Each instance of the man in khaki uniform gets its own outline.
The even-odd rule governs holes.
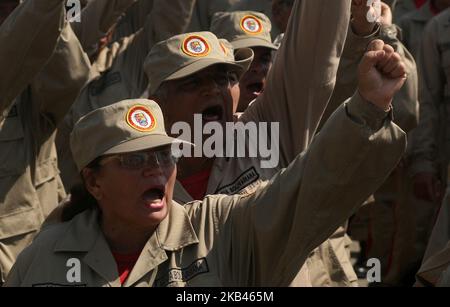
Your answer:
[[[233,107],[233,113],[237,112],[242,113],[248,108],[249,104],[257,98],[265,90],[267,79],[267,75],[272,65],[272,52],[278,49],[272,42],[270,34],[272,26],[268,17],[261,13],[250,11],[229,12],[216,13],[213,17],[210,30],[218,37],[226,39],[232,44],[234,49],[237,50],[244,48],[251,48],[254,53],[254,58],[248,71],[244,74],[240,80],[240,99],[237,107]]]
[[[0,243],[0,282],[4,281],[18,254],[30,243],[46,217],[65,195],[58,173],[54,136],[57,124],[62,120],[88,76],[88,61],[69,25],[64,22],[64,0],[39,1],[29,0],[19,6],[0,28],[0,67],[4,75],[0,81]]]
[[[292,281],[311,251],[331,234],[377,187],[397,164],[406,146],[405,134],[390,121],[390,105],[393,95],[404,82],[404,68],[401,63],[396,63],[395,73],[388,77],[374,67],[386,58],[379,53],[380,49],[367,53],[361,64],[359,74],[361,82],[357,94],[338,110],[305,152],[296,158],[270,181],[257,186],[254,192],[239,196],[211,195],[204,199],[181,206],[172,200],[176,171],[175,167],[161,183],[166,187],[159,199],[153,200],[153,194],[145,194],[145,199],[152,199],[148,211],[137,210],[129,198],[124,203],[117,199],[135,197],[128,185],[114,191],[118,197],[113,201],[106,197],[113,185],[95,184],[97,178],[90,166],[95,160],[104,172],[102,178],[123,174],[139,183],[146,182],[148,187],[161,171],[148,164],[149,153],[144,151],[173,142],[165,132],[163,115],[156,103],[145,100],[128,100],[96,110],[80,120],[75,127],[70,141],[79,171],[91,179],[85,186],[95,198],[98,206],[81,213],[67,223],[47,228],[18,259],[5,286],[127,286],[286,286]],[[145,223],[146,240],[136,245],[140,252],[126,279],[118,275],[116,248],[136,239],[124,229],[113,237],[106,226],[111,212],[111,202],[127,209],[115,213],[129,219],[128,211],[139,211],[138,218]],[[204,47],[209,49],[212,58],[226,66],[235,64],[228,61],[218,41],[203,33]],[[123,154],[140,151],[148,157],[139,169],[127,170]],[[204,61],[199,64],[191,60],[186,63],[184,73],[212,64]],[[117,158],[122,162],[108,165],[105,160]],[[183,44],[182,36],[169,41]],[[200,53],[206,50],[188,48],[187,51]],[[374,89],[375,80],[381,83],[381,89]],[[367,95],[373,102],[364,99],[362,95]],[[342,199],[338,205],[332,199]],[[71,276],[72,269],[79,273]],[[137,166],[133,158],[132,166]]]
[[[292,125],[287,127],[279,134],[284,138],[280,141],[288,140],[288,137],[293,136],[292,141],[297,142],[301,140],[306,143],[305,148],[309,142],[305,134],[315,130],[317,124],[314,124],[314,119],[307,123],[311,125],[306,128],[303,126],[309,117],[319,119],[325,105],[317,102],[322,100],[316,100],[310,107],[317,110],[310,109],[312,115],[301,109],[309,107],[302,102],[303,95],[303,91],[297,87],[305,83],[300,82],[296,82],[293,88],[289,89],[290,80],[295,80],[307,76],[307,72],[295,70],[294,71],[286,70],[289,66],[289,60],[298,62],[303,60],[311,62],[312,55],[295,56],[300,48],[295,45],[290,45],[284,49],[280,49],[277,59],[281,63],[275,62],[269,77],[268,88],[244,114],[241,120],[245,120],[246,116],[256,116],[253,118],[246,117],[248,121],[252,121],[261,122],[257,117],[270,119],[273,115],[274,121],[278,118],[285,118],[280,124]],[[182,196],[183,203],[191,200],[198,191],[204,185],[203,193],[245,193],[252,190],[255,180],[268,179],[273,175],[274,170],[261,169],[255,161],[251,159],[229,159],[227,166],[221,165],[221,159],[216,159],[211,167],[203,161],[189,161],[190,172],[184,171],[181,166],[179,179],[183,187],[189,190],[179,194],[180,198],[174,198],[179,200]],[[176,92],[177,86],[164,85],[159,88],[152,88],[149,93],[155,93],[153,97],[161,104],[171,123],[179,121],[192,122],[192,114],[184,114],[176,115],[178,112],[169,108],[176,105],[174,101],[183,101],[182,97],[177,97]],[[179,49],[177,46],[165,47],[165,44],[173,43],[187,39],[191,36],[204,36],[207,34],[201,33],[192,33],[177,38],[173,41],[161,43],[154,48],[161,48],[155,50],[150,54],[149,67],[161,67],[161,69],[149,70],[150,74],[149,80],[157,79],[155,71],[169,71],[176,70],[175,67],[162,68],[161,63],[168,64],[163,62],[158,56],[160,54],[167,54],[168,50],[174,50]],[[323,9],[322,4],[317,2],[314,4],[304,4],[311,14],[305,14],[305,16],[314,16],[307,22],[314,22],[311,20],[316,20],[316,22],[322,22],[317,16],[319,9]],[[204,108],[210,106],[211,102],[207,104],[201,100],[197,100],[192,113],[207,113]],[[297,37],[299,39],[301,34],[305,35],[303,38],[304,44],[308,45],[307,41],[314,38],[298,30],[291,30],[294,37],[290,37],[289,44]],[[288,82],[288,94],[292,89],[292,94],[289,94],[286,102],[281,103],[285,98],[286,94],[276,94],[272,91],[276,88],[282,92]],[[292,150],[291,143],[282,143],[280,151],[288,153]],[[325,41],[329,39],[328,43],[336,43],[333,36],[328,33],[320,36]],[[292,17],[292,20],[297,20],[291,24],[293,29],[302,29],[300,25],[300,20]],[[319,69],[327,69],[327,64],[322,63],[313,69],[317,74]],[[293,11],[295,16],[298,16],[302,4],[296,4]],[[193,77],[187,76],[185,83],[190,84],[190,79],[197,80],[194,73]],[[288,105],[291,113],[284,113],[284,109]],[[160,82],[149,82],[152,86],[156,87]],[[203,171],[198,177],[195,172],[200,169]],[[340,8],[342,14],[350,13]],[[327,16],[329,21],[337,16]],[[304,67],[309,66],[306,64],[299,64],[299,66]],[[283,75],[287,76],[285,80],[280,79]],[[168,98],[172,93],[176,94],[172,98]],[[302,116],[305,121],[300,120],[298,116]],[[277,71],[277,75],[272,75],[273,71]],[[324,47],[320,50],[331,50]],[[298,98],[291,100],[296,94]],[[190,166],[197,162],[196,167]],[[347,29],[346,23],[342,29]],[[336,25],[331,25],[327,28],[332,28]],[[235,166],[231,166],[231,162],[235,163]],[[172,60],[176,63],[181,60]],[[208,91],[205,87],[205,96]],[[292,116],[296,117],[291,120],[289,118]],[[199,185],[198,189],[192,188]],[[343,26],[340,22],[338,26]],[[321,29],[321,25],[316,28]],[[282,66],[284,71],[280,70]],[[282,166],[284,162],[279,163]]]
[[[417,142],[414,143],[413,154],[413,166],[438,178],[444,187],[448,173],[447,165],[449,164],[450,156],[450,126],[449,122],[450,116],[450,96],[449,92],[450,84],[450,74],[449,67],[450,55],[449,48],[450,36],[448,32],[450,9],[446,9],[443,13],[432,19],[425,30],[420,58],[419,62],[422,68],[423,76],[422,80],[421,105],[422,116],[419,124],[420,134],[415,135]],[[431,185],[429,195],[438,202],[441,188]],[[449,241],[448,230],[438,234],[443,237],[438,239],[438,235],[433,235],[432,240],[437,240],[444,242]],[[435,242],[429,242],[429,246],[438,245],[442,245]],[[427,252],[427,257],[430,257],[431,252]],[[444,212],[447,210],[444,203]]]
[[[405,209],[396,216],[403,216],[397,221],[399,230],[393,243],[394,247],[393,262],[391,273],[388,279],[395,282],[406,277],[413,282],[413,274],[417,272],[423,257],[443,195],[442,183],[445,175],[437,173],[428,160],[422,158],[423,153],[421,149],[433,138],[425,126],[424,121],[432,115],[423,100],[423,79],[426,73],[423,65],[418,65],[420,102],[420,118],[419,126],[410,133],[408,150],[406,155],[405,164],[408,174],[404,179],[403,191],[402,196]],[[433,16],[450,5],[450,1],[444,0],[429,1],[418,10],[404,16],[399,23],[403,30],[405,43],[410,49],[417,60],[422,57],[420,47],[422,43],[425,26]]]
[[[334,2],[334,11],[327,8],[331,4],[320,1],[310,2],[296,3],[293,15],[299,17],[300,9],[309,10],[308,18],[293,18],[290,29],[288,43],[279,51],[279,55],[270,73],[267,89],[243,115],[241,122],[280,121],[280,164],[276,168],[288,165],[291,160],[308,146],[323,109],[331,94],[334,82],[333,73],[337,67],[337,63],[340,53],[335,53],[345,38],[347,26],[349,18],[349,2]],[[167,118],[168,125],[181,121],[191,123],[193,114],[197,113],[202,114],[210,108],[222,105],[224,110],[217,112],[219,122],[231,121],[231,101],[227,97],[228,93],[211,93],[192,105],[189,114],[184,107],[182,113],[176,111],[181,108],[177,104],[168,102],[169,96],[180,94],[180,91],[171,91],[169,82],[164,79],[164,72],[179,71],[178,61],[185,60],[186,54],[179,51],[175,53],[171,50],[180,50],[179,42],[194,36],[211,37],[211,33],[198,33],[186,34],[156,45],[150,54],[147,63],[150,86],[150,95],[158,99]],[[181,176],[182,168],[192,170],[183,177],[191,177],[195,172],[212,170],[207,178],[208,186],[204,194],[211,194],[233,190],[236,193],[245,193],[252,184],[262,179],[270,179],[275,173],[277,169],[261,169],[259,160],[254,158],[231,159],[232,163],[224,169],[220,159],[203,159],[182,162],[179,179],[186,179]],[[318,31],[324,31],[319,36],[311,34],[300,26],[304,23],[317,24]],[[303,48],[305,44],[311,43],[320,37],[320,51]],[[301,71],[287,64],[295,61],[305,69]],[[202,71],[192,71],[192,79],[196,82],[195,75]],[[315,80],[311,82],[311,74],[315,76]],[[327,17],[320,20],[321,13]],[[333,25],[327,28],[326,21]],[[299,136],[299,131],[308,131]],[[199,57],[206,61],[209,57]],[[316,119],[308,121],[310,117]]]
[[[57,141],[59,162],[59,166],[66,191],[70,191],[73,186],[81,182],[73,160],[68,143],[70,134],[74,125],[80,118],[94,109],[108,105],[116,101],[141,96],[148,86],[148,80],[144,71],[144,61],[154,44],[169,37],[184,31],[189,21],[195,0],[156,0],[144,27],[136,33],[116,42],[101,52],[97,60],[98,65],[92,69],[90,82],[84,87],[69,113],[59,128]]]

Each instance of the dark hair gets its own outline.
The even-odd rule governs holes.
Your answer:
[[[90,194],[85,185],[84,178],[82,178],[83,183],[75,185],[71,188],[70,195],[71,193],[70,201],[64,205],[62,212],[61,218],[64,223],[71,220],[77,215],[83,212],[94,208],[98,208],[98,203],[96,199]],[[100,167],[101,156],[90,163],[87,168],[91,169],[95,172],[99,171]]]

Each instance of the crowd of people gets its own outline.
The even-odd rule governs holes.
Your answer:
[[[372,272],[369,264],[376,260],[379,278],[369,279],[371,286],[450,286],[450,30],[450,0],[103,0],[83,0],[78,18],[69,18],[74,0],[4,0],[0,1],[0,171],[0,286],[11,287],[87,286],[92,287],[238,286],[357,287]],[[204,149],[213,144],[215,149],[227,144],[226,154],[212,155]],[[268,146],[278,159],[268,161],[264,149]],[[193,137],[182,132],[200,130],[203,135]],[[360,248],[358,255],[350,250],[356,243]],[[245,138],[254,128],[256,137]]]

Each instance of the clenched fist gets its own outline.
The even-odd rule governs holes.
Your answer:
[[[401,88],[406,80],[407,74],[406,68],[399,54],[395,52],[393,48],[385,43],[381,40],[375,40],[370,43],[366,52],[358,68],[358,89],[362,97],[369,101],[378,107],[387,111],[389,110],[394,96]]]

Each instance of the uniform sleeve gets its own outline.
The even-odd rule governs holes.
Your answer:
[[[64,0],[48,0],[44,1],[34,0],[29,0],[19,6],[0,27],[0,70],[2,73],[0,80],[0,122],[3,118],[3,113],[10,107],[14,100],[22,91],[42,68],[51,56],[55,48],[56,43],[64,23]]]
[[[277,56],[268,77],[267,86],[264,92],[242,116],[242,121],[247,122],[280,122],[280,159],[282,167],[288,165],[311,141],[333,90],[340,58],[345,42],[350,15],[350,0],[336,1],[319,0],[317,1],[295,1],[290,20],[283,44],[278,51]]]
[[[144,26],[133,38],[131,44],[127,47],[126,51],[121,54],[120,62],[121,70],[127,81],[129,87],[138,90],[146,87],[148,82],[143,66],[145,59],[152,48],[155,44],[176,35],[184,32],[190,20],[195,0],[155,0],[152,11],[149,15]],[[136,95],[143,94],[141,92]]]
[[[406,140],[404,132],[391,122],[386,113],[361,98],[358,93],[349,102],[339,108],[312,143],[306,152],[294,160],[287,169],[280,172],[268,183],[252,195],[239,198],[233,205],[218,213],[220,242],[224,242],[220,254],[229,259],[226,264],[231,268],[230,282],[240,286],[287,286],[294,278],[311,251],[329,237],[383,182],[399,161],[406,147]]]
[[[91,50],[93,46],[96,47],[100,39],[106,35],[111,27],[114,25],[121,16],[131,5],[138,0],[93,0],[84,8],[81,14],[81,22],[72,22],[71,25],[81,44],[84,50],[87,52]]]
[[[412,157],[413,161],[412,166],[412,173],[424,172],[437,172],[437,168],[432,161],[436,161],[438,146],[437,141],[439,133],[439,115],[440,107],[443,102],[444,96],[445,75],[441,68],[442,64],[440,62],[441,56],[438,47],[438,42],[437,38],[438,30],[437,23],[433,19],[424,32],[419,59],[419,70],[422,74],[420,90],[420,120],[412,141],[413,150]]]
[[[54,53],[50,60],[44,68],[31,83],[32,102],[39,105],[40,114],[44,116],[55,126],[59,124],[67,113],[84,85],[88,79],[90,67],[89,60],[83,50],[77,38],[68,23],[63,30]]]
[[[394,113],[394,122],[397,124],[406,132],[413,130],[418,124],[419,111],[418,94],[418,77],[416,63],[414,59],[410,53],[397,37],[397,29],[395,25],[383,26],[375,31],[372,35],[361,37],[354,34],[350,26],[347,39],[342,57],[338,69],[336,86],[331,99],[321,120],[319,131],[331,115],[340,105],[344,101],[351,97],[357,87],[357,72],[359,64],[363,57],[369,43],[375,39],[380,39],[393,47],[396,52],[400,55],[406,67],[408,78],[403,86],[395,96],[393,101]]]

